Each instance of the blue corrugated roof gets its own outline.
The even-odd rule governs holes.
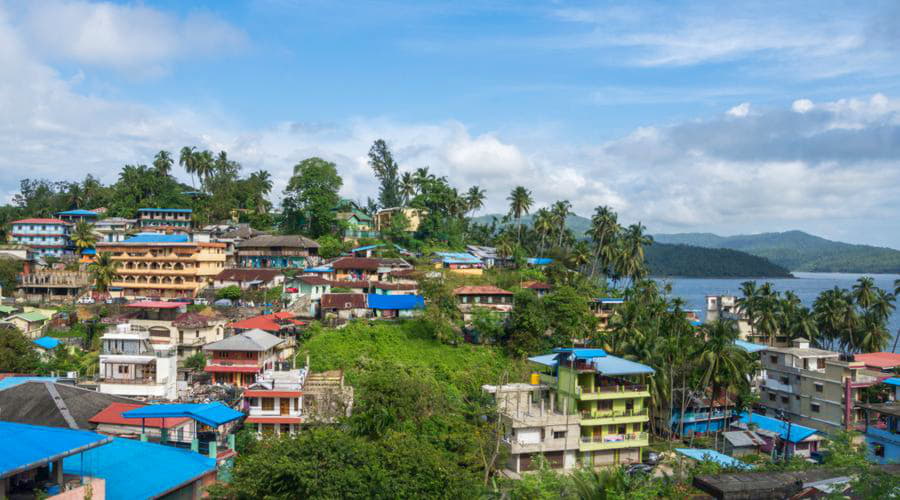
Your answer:
[[[316,267],[308,267],[303,270],[304,272],[317,273],[329,273],[333,272],[333,268],[329,266],[318,266]]]
[[[39,382],[54,382],[58,381],[58,377],[39,377],[35,376],[33,377],[26,376],[22,377],[6,377],[0,380],[0,391],[26,382],[36,381]]]
[[[550,258],[528,258],[527,263],[531,265],[548,265],[552,263],[554,259]]]
[[[151,211],[156,212],[179,213],[192,213],[192,209],[185,209],[163,208],[139,208],[137,212]]]
[[[216,460],[195,452],[164,445],[122,438],[114,438],[111,443],[84,452],[82,457],[74,456],[64,460],[63,469],[66,474],[82,475],[105,479],[106,498],[111,499],[144,498],[155,498],[202,476],[216,469]]]
[[[44,336],[33,341],[33,343],[45,349],[50,350],[54,349],[61,343],[58,339],[51,337]]]
[[[75,430],[64,428],[36,426],[32,425],[8,422],[0,422],[0,441],[3,445],[0,455],[0,478],[19,472],[33,468],[111,441],[109,437],[87,431]]]
[[[351,249],[351,252],[365,251],[384,246],[384,244],[375,244],[371,245],[363,246]]]
[[[608,355],[603,349],[591,348],[554,348],[552,352],[561,353],[574,353],[576,359],[587,359],[597,357],[604,357]]]
[[[367,294],[368,306],[370,309],[393,310],[402,310],[419,309],[424,308],[424,298],[419,295],[391,295]]]
[[[891,385],[898,386],[900,386],[900,377],[893,377],[888,379],[884,380],[884,383]]]
[[[754,413],[749,416],[746,412],[740,415],[740,422],[756,424],[761,429],[773,432],[778,433],[781,438],[794,443],[799,443],[816,433],[816,429],[807,427],[794,423],[789,426],[787,422],[774,418]],[[790,427],[790,437],[787,436],[788,427]]]
[[[82,256],[83,255],[96,255],[96,250],[93,248],[86,248],[81,251]]]
[[[152,233],[140,233],[123,241],[125,243],[186,243],[190,241],[188,235]]]
[[[243,418],[243,414],[219,402],[205,404],[164,404],[150,405],[121,413],[124,418],[190,418],[210,426],[215,427]]]
[[[594,299],[598,302],[605,304],[621,304],[625,302],[625,299],[621,298],[616,298],[602,297],[604,298],[600,298]]]
[[[736,340],[735,345],[741,348],[750,353],[755,353],[764,350],[768,348],[768,346],[762,344],[758,344],[740,340]]]
[[[594,365],[596,372],[607,375],[629,375],[650,374],[655,373],[654,369],[648,366],[621,358],[607,354],[603,351],[599,349],[576,349],[576,351],[599,351],[604,352],[605,356],[599,357],[583,357],[579,356],[578,359],[587,359]],[[556,366],[558,363],[558,358],[566,356],[567,352],[557,352],[557,353],[531,357],[529,359],[530,361],[547,366]]]
[[[89,210],[79,209],[74,209],[76,210],[71,210],[59,212],[56,214],[60,216],[67,215],[73,215],[94,216],[98,216],[97,213]]]
[[[717,451],[709,449],[675,448],[676,452],[698,461],[710,461],[725,467],[744,469],[748,470],[754,468],[752,464],[747,464],[727,455],[725,455]]]
[[[434,252],[437,256],[441,257],[442,262],[449,264],[479,264],[483,261],[477,257],[468,253],[460,252]]]

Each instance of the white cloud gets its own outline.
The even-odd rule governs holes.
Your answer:
[[[808,99],[797,99],[792,104],[792,110],[798,113],[805,113],[813,109],[814,105],[812,101]]]
[[[214,56],[240,49],[246,44],[246,37],[242,31],[208,12],[193,12],[182,18],[141,4],[121,5],[105,2],[94,3],[78,0],[49,0],[26,3],[20,25],[25,38],[46,57],[56,60],[68,60],[83,64],[149,74],[165,71],[167,64],[174,60],[198,56]]]
[[[735,117],[746,117],[750,112],[750,108],[751,106],[749,102],[745,102],[731,108],[727,111],[727,115]]]

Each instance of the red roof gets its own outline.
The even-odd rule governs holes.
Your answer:
[[[535,290],[550,290],[551,286],[546,283],[538,281],[527,281],[522,283],[522,287],[525,288]]]
[[[321,307],[324,309],[355,309],[366,308],[366,294],[356,293],[336,293],[334,294],[324,294],[321,298]]]
[[[241,329],[259,329],[271,332],[277,332],[281,330],[283,325],[277,321],[287,321],[296,325],[303,325],[303,322],[297,322],[292,319],[296,317],[296,314],[288,311],[283,311],[271,314],[258,316],[231,323],[228,326],[232,328]]]
[[[11,224],[64,224],[69,224],[59,219],[49,218],[30,218],[28,219],[24,219],[11,222]]]
[[[317,276],[302,276],[297,278],[301,281],[306,284],[315,286],[326,285],[332,283],[328,280]]]
[[[375,282],[373,286],[377,289],[388,290],[395,290],[399,291],[404,290],[408,291],[411,290],[418,290],[418,284],[406,283],[399,283],[379,282]]]
[[[501,289],[497,287],[488,285],[482,285],[480,286],[463,286],[455,289],[453,293],[456,295],[513,295],[513,293],[509,291]]]
[[[121,413],[146,406],[141,404],[111,403],[110,405],[89,419],[89,422],[99,424],[110,424],[119,425],[138,426],[142,426],[142,419],[134,418],[123,418]],[[156,418],[143,419],[143,425],[147,427],[159,428],[163,428],[163,420],[165,423],[165,428],[172,428],[191,420],[187,418],[170,418],[166,419]]]
[[[367,281],[362,280],[354,281],[344,281],[336,280],[334,281],[330,281],[329,284],[334,287],[355,288],[367,289],[374,283]]]
[[[146,301],[133,302],[126,305],[126,307],[135,308],[148,308],[171,309],[175,309],[183,306],[185,304],[177,302],[155,301]]]
[[[256,269],[231,268],[222,270],[215,278],[216,281],[236,281],[241,282],[257,280],[268,282],[273,280],[282,274],[281,269],[266,269],[262,268]]]
[[[900,354],[887,352],[875,352],[873,353],[858,354],[854,355],[854,360],[864,362],[866,366],[881,369],[891,369],[900,365]]]
[[[330,265],[333,269],[350,270],[358,269],[376,271],[379,267],[379,260],[371,258],[345,257],[332,262]]]

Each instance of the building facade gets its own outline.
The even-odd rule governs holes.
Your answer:
[[[513,293],[493,286],[463,286],[455,289],[453,293],[457,300],[457,306],[463,316],[463,320],[467,324],[471,323],[476,309],[485,309],[501,315],[504,317],[512,311],[513,305]]]
[[[149,331],[123,323],[101,337],[101,353],[99,357],[100,392],[116,395],[152,399],[162,399],[173,400],[177,398],[177,359],[175,347],[167,344],[153,344]]]
[[[35,256],[39,258],[48,257],[59,257],[73,253],[69,237],[71,225],[61,219],[45,218],[32,218],[19,220],[12,222],[10,235],[12,242],[28,246],[33,249]]]
[[[225,261],[224,245],[220,243],[197,243],[188,241],[187,237],[182,235],[141,234],[117,243],[97,243],[97,252],[110,252],[114,261],[119,263],[116,273],[118,278],[110,285],[122,288],[122,295],[129,298],[140,297],[154,297],[167,298],[194,297],[211,283],[215,276],[223,270]]]
[[[317,265],[320,261],[318,254],[319,245],[311,239],[296,235],[282,236],[271,236],[265,235],[251,238],[240,242],[236,244],[236,262],[238,267],[245,268],[266,268],[283,269],[287,268],[298,269]]]
[[[207,355],[208,359],[204,370],[212,375],[213,383],[220,383],[246,387],[256,382],[259,377],[266,371],[275,369],[276,364],[279,360],[277,347],[284,341],[280,338],[261,330],[249,330],[203,346],[203,350]]]
[[[192,225],[192,209],[168,208],[139,208],[138,213],[137,225],[143,230],[164,231],[169,231],[178,234],[185,234],[190,232]]]
[[[303,386],[306,379],[307,368],[281,371],[273,370],[267,371],[260,376],[255,383],[249,386],[242,394],[243,402],[242,407],[249,413],[245,423],[255,424],[258,436],[292,434],[298,431],[304,422],[303,405]]]

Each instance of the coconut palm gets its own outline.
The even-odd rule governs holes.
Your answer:
[[[414,181],[418,191],[420,192],[423,186],[431,180],[435,178],[432,174],[429,173],[429,167],[426,166],[416,169],[414,176]]]
[[[467,208],[467,212],[472,213],[481,209],[484,205],[486,194],[485,190],[481,189],[477,186],[472,186],[466,193],[465,197]]]
[[[192,186],[194,186],[194,176],[196,172],[197,159],[195,147],[184,146],[180,151],[179,165],[183,167],[187,173],[191,174]]]
[[[70,236],[71,239],[80,253],[85,249],[94,248],[97,241],[97,236],[94,231],[94,226],[86,221],[79,221],[75,226]]]
[[[510,203],[509,215],[513,217],[516,221],[517,231],[517,244],[519,244],[521,239],[521,219],[523,215],[528,214],[529,210],[534,202],[531,191],[522,186],[516,186],[511,192],[507,199]]]
[[[415,194],[417,190],[416,185],[415,178],[411,172],[403,172],[400,181],[400,192],[404,199],[404,204],[408,204]]]
[[[550,213],[546,208],[542,208],[537,211],[533,219],[532,227],[536,234],[540,236],[539,252],[539,256],[543,257],[544,245],[546,237],[551,234],[554,228],[554,224]]]
[[[205,150],[194,154],[196,160],[195,167],[195,171],[203,186],[209,178],[215,171],[216,167],[216,162],[211,151]]]
[[[120,264],[118,261],[113,260],[111,252],[101,252],[94,261],[88,266],[88,270],[91,274],[96,290],[102,293],[106,293],[111,283],[115,280],[118,268]]]
[[[715,409],[715,401],[720,394],[721,390],[737,380],[749,380],[751,365],[749,355],[734,343],[739,339],[739,331],[733,320],[719,320],[714,322],[704,324],[702,328],[703,337],[705,341],[697,360],[701,373],[702,387],[708,387],[710,392],[710,407],[706,428],[708,433],[711,427],[712,414]]]
[[[652,244],[653,240],[651,236],[645,234],[646,227],[639,222],[629,226],[625,231],[621,240],[621,270],[623,275],[632,279],[632,281],[639,279],[645,276],[647,271],[644,261],[644,246]]]
[[[556,228],[558,232],[558,239],[557,246],[562,248],[563,238],[566,231],[566,221],[571,212],[572,204],[567,200],[562,200],[554,203],[550,209],[550,212],[556,225]]]
[[[867,276],[859,278],[852,288],[852,296],[855,303],[864,309],[868,309],[876,299],[877,289],[873,278]]]
[[[154,157],[153,166],[161,176],[167,176],[170,174],[174,161],[169,152],[161,149]]]
[[[595,249],[595,257],[591,269],[591,277],[595,275],[597,261],[603,261],[603,272],[606,273],[609,267],[609,261],[603,258],[605,253],[609,257],[608,247],[611,247],[621,228],[617,222],[617,214],[610,208],[606,206],[600,206],[595,209],[595,212],[591,219],[591,227],[586,234],[592,239]]]

